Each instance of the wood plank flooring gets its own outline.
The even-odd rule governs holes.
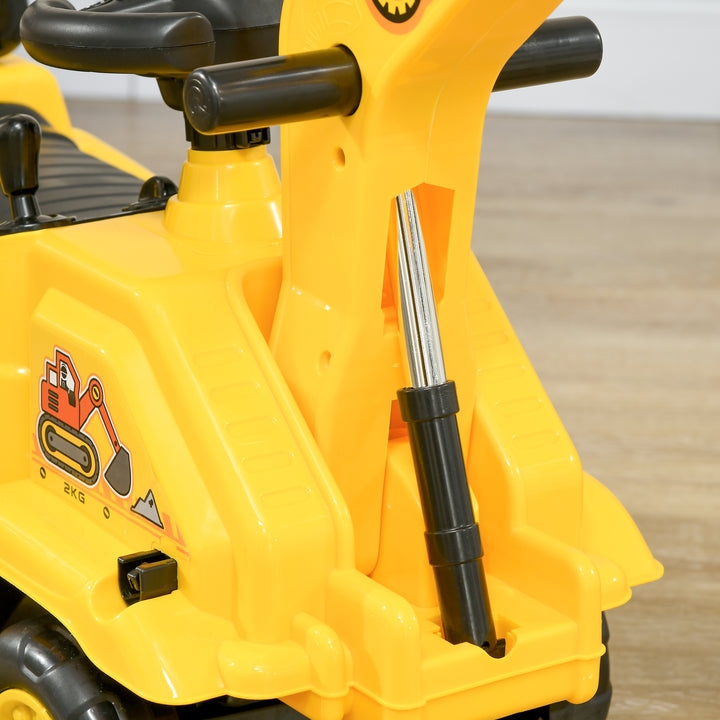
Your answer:
[[[638,589],[631,603],[609,613],[614,700],[610,720],[671,719],[720,720],[720,430],[720,125],[490,117],[486,123],[473,247],[588,469],[620,498],[635,519],[667,573],[661,581]],[[180,115],[156,105],[76,102],[69,107],[75,124],[94,132],[158,172],[178,179],[185,146]]]
[[[661,582],[639,588],[630,604],[609,613],[614,702],[610,717],[616,720],[651,718],[719,719],[720,635],[720,229],[720,125],[492,118],[487,122],[480,175],[474,248],[587,468],[623,501],[666,571]]]

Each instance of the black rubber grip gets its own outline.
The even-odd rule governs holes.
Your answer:
[[[361,98],[361,72],[351,52],[342,46],[328,49],[293,55],[266,58],[197,69],[187,78],[184,93],[185,109],[191,125],[199,132],[213,135],[247,130],[270,125],[337,115],[350,115],[356,110]],[[595,73],[602,59],[602,40],[595,24],[584,16],[547,20],[511,58],[501,72],[494,87],[496,91],[586,77]]]
[[[499,91],[589,77],[595,73],[601,64],[603,53],[603,44],[599,30],[592,21],[585,17],[568,17],[547,20],[540,27],[514,54],[503,68],[494,86],[493,91]]]
[[[342,46],[321,50],[284,56],[272,57],[197,69],[187,77],[184,92],[184,103],[187,116],[192,126],[201,133],[214,134],[242,131],[272,125],[331,116],[352,114],[359,104],[361,93],[361,72],[352,53]]]
[[[66,69],[116,73],[134,73],[152,76],[185,76],[195,67],[214,62],[215,42],[212,26],[205,16],[196,12],[98,12],[91,9],[78,11],[66,0],[38,0],[25,11],[20,26],[20,36],[29,54],[39,62]]]

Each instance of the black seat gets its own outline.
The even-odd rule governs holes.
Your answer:
[[[29,108],[15,104],[0,103],[0,117],[22,113],[33,116],[40,124],[42,129],[38,168],[39,184],[37,199],[44,214],[74,217],[80,222],[113,217],[152,208],[137,204],[144,181],[97,158],[84,152],[68,137],[52,130],[45,119],[37,112]],[[6,196],[0,194],[0,223],[11,220],[10,204]]]

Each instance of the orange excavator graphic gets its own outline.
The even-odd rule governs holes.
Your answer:
[[[37,425],[37,435],[41,451],[49,462],[89,486],[93,486],[98,482],[101,465],[97,448],[91,437],[81,431],[94,412],[98,411],[114,452],[114,456],[105,469],[103,477],[115,493],[126,498],[130,493],[132,485],[132,471],[130,455],[127,449],[120,443],[105,402],[103,386],[97,377],[91,377],[82,395],[80,378],[70,356],[56,347],[54,363],[47,359],[45,365],[45,376],[41,381],[41,412]]]

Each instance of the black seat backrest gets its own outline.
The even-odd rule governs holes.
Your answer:
[[[29,54],[38,61],[60,68],[97,72],[130,73],[161,78],[183,78],[196,67],[276,55],[282,0],[104,0],[79,11],[67,0],[36,0],[25,13],[20,28],[22,41]]]

